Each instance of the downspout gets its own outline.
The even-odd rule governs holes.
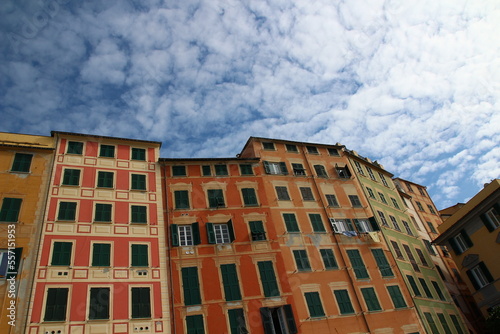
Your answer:
[[[166,169],[164,164],[160,163],[160,168],[163,169],[163,174],[162,189],[164,201],[164,208],[165,230],[167,248],[168,259],[167,264],[167,270],[169,277],[169,294],[170,304],[171,312],[170,310],[171,318],[171,325],[172,333],[176,333],[176,325],[174,303],[174,290],[173,286],[172,265],[171,255],[172,243],[170,232],[170,224],[169,226],[170,219],[168,205],[168,199],[167,182]]]
[[[302,154],[311,172],[311,177],[317,193],[320,200],[321,205],[328,219],[329,213],[326,206],[321,192],[314,176],[312,172],[314,170],[311,166],[303,147],[302,148]],[[362,318],[368,333],[371,333],[370,327],[365,314],[362,310],[362,306],[358,292],[354,285],[354,281],[350,274],[346,269],[350,284],[353,288],[354,293],[356,297],[356,299],[358,306],[361,311]],[[335,232],[331,232],[338,249],[338,251],[345,266],[347,269],[347,264],[346,259],[343,253],[339,243],[335,234]]]
[[[49,196],[50,187],[52,183],[54,162],[57,150],[59,143],[55,137],[56,144],[51,158],[49,164],[50,171],[49,173],[45,191],[45,196],[43,200],[43,208],[38,229],[36,229],[35,236],[35,243],[34,248],[36,248],[36,252],[34,258],[31,263],[33,267],[31,278],[29,282],[29,288],[28,308],[26,311],[23,333],[27,332],[27,329],[29,321],[30,312],[34,309],[29,307],[31,305],[33,305],[32,300],[34,288],[34,282],[36,275],[37,268],[37,264],[39,263],[41,254],[40,253],[42,241],[42,234],[46,214],[47,210],[47,204]]]

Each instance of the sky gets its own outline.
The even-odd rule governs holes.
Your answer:
[[[250,136],[255,136],[329,144],[340,143],[362,155],[378,161],[394,175],[426,186],[439,210],[466,201],[493,179],[500,177],[500,2],[496,0],[414,0],[285,1],[189,0],[179,1],[139,0],[1,0],[0,5],[0,131],[46,135],[55,130],[158,141],[163,142],[161,157],[232,157],[239,153]]]

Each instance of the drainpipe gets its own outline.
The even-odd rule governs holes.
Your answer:
[[[43,202],[42,207],[43,207],[39,225],[35,233],[35,245],[33,245],[36,250],[35,257],[30,261],[33,268],[31,276],[29,283],[29,290],[28,307],[26,311],[23,333],[27,332],[27,328],[29,323],[29,319],[30,311],[29,305],[33,305],[32,300],[34,288],[34,281],[36,276],[37,266],[40,260],[41,254],[42,234],[46,214],[47,210],[47,204],[49,196],[50,187],[52,183],[53,173],[53,169],[55,158],[57,154],[57,150],[59,143],[56,137],[54,139],[56,142],[56,147],[54,148],[54,152],[48,164],[50,169],[47,182],[45,189]],[[56,134],[57,138],[59,136]]]
[[[322,196],[318,185],[316,179],[312,173],[313,169],[306,155],[303,147],[301,147],[303,156],[311,172],[311,177],[317,193],[320,200],[321,205],[328,219],[329,213],[327,209],[327,206]],[[362,319],[368,333],[371,333],[370,327],[365,314],[362,310],[362,305],[360,301],[360,297],[357,290],[354,285],[354,281],[348,270],[347,275],[349,279],[350,284],[353,288],[354,293],[358,306],[361,311]],[[335,242],[337,246],[339,253],[344,264],[347,268],[347,262],[336,236],[333,231],[332,235]]]

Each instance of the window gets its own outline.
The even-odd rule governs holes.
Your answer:
[[[443,281],[447,281],[446,277],[445,277],[443,272],[440,266],[438,265],[435,266],[435,267]]]
[[[200,244],[199,224],[196,222],[192,224],[180,225],[174,224],[170,225],[172,246],[191,246]]]
[[[417,263],[409,246],[405,244],[403,244],[403,247],[411,264],[413,268],[416,272],[420,272],[420,268],[419,268]]]
[[[197,267],[186,267],[181,269],[183,289],[184,301],[185,306],[196,305],[202,304],[201,303],[200,287],[199,284],[198,271]]]
[[[410,216],[411,219],[415,227],[418,231],[421,231],[421,229],[415,218],[412,216]]]
[[[428,204],[427,203],[428,210],[429,208],[430,213],[436,215],[436,213],[432,205]]]
[[[436,292],[440,300],[445,301],[446,301],[446,299],[439,285],[436,281],[432,281],[431,279],[431,284],[433,285],[434,289]]]
[[[222,264],[220,268],[221,270],[221,274],[223,283],[225,298],[226,301],[232,301],[241,300],[241,296],[239,282],[235,264]]]
[[[351,174],[347,165],[343,167],[337,166],[335,168],[339,177],[339,178],[343,178],[347,179],[351,178]]]
[[[253,169],[251,164],[240,164],[240,171],[241,175],[253,175]]]
[[[436,255],[436,253],[434,249],[429,240],[423,239],[424,244],[431,255]]]
[[[75,169],[65,169],[64,172],[62,185],[70,185],[77,186],[79,185],[80,173],[82,171]]]
[[[395,208],[400,209],[400,208],[396,199],[391,197],[391,199],[392,203]]]
[[[108,204],[96,203],[95,206],[95,212],[94,221],[97,222],[111,222],[112,220],[112,204]]]
[[[299,188],[302,196],[302,199],[305,201],[314,201],[314,197],[311,188],[307,187],[301,187]]]
[[[69,154],[73,154],[82,155],[83,151],[83,144],[82,142],[68,141],[67,153]]]
[[[353,220],[357,230],[360,233],[365,233],[375,231],[379,231],[379,228],[374,218],[369,218],[371,219],[355,219]]]
[[[426,194],[423,188],[417,187],[417,188],[422,196],[426,196]]]
[[[45,310],[44,321],[66,321],[66,314],[69,288],[49,288],[47,291],[46,305]]]
[[[141,148],[132,148],[131,151],[131,159],[134,160],[145,161],[146,159],[146,150]]]
[[[356,170],[357,170],[359,174],[364,176],[365,174],[363,169],[361,165],[358,161],[354,161],[354,166],[355,164]]]
[[[293,253],[298,271],[311,271],[311,267],[308,259],[306,250],[293,250]]]
[[[132,205],[131,208],[131,223],[141,223],[143,224],[147,223],[147,206],[139,205]]]
[[[291,305],[287,304],[282,306],[273,308],[265,307],[260,308],[260,312],[264,329],[264,334],[294,334],[298,333],[297,327],[295,322]]]
[[[32,154],[16,153],[15,154],[15,155],[13,163],[11,170],[13,172],[29,172],[33,155]]]
[[[492,232],[500,226],[500,205],[496,204],[494,206],[485,213],[480,215],[480,218],[485,226],[487,227],[488,231]]]
[[[186,324],[187,334],[205,334],[204,327],[203,315],[189,315],[191,316],[186,316]]]
[[[235,240],[233,227],[231,219],[226,223],[220,224],[206,223],[206,227],[208,240],[209,243],[214,244],[230,243]]]
[[[228,175],[228,170],[227,165],[223,164],[213,166],[215,167],[215,175],[218,176],[224,176]]]
[[[482,288],[490,283],[494,280],[493,277],[488,269],[484,263],[485,262],[480,262],[479,264],[471,269],[466,271],[468,277],[475,289],[478,290]]]
[[[22,199],[18,198],[4,198],[3,200],[2,207],[0,211],[0,221],[3,222],[17,222],[22,202]]]
[[[383,174],[379,172],[378,174],[384,186],[389,187],[389,186]]]
[[[186,176],[187,174],[186,170],[186,166],[180,165],[176,166],[172,166],[172,176]]]
[[[230,330],[231,334],[236,334],[249,333],[246,327],[244,313],[243,309],[229,309],[228,312],[229,323],[230,325]]]
[[[324,317],[325,315],[320,298],[319,293],[317,292],[308,292],[304,294],[308,308],[310,316],[311,317]]]
[[[374,199],[376,198],[372,189],[368,187],[365,189],[367,189],[368,195],[370,198]]]
[[[387,228],[388,224],[387,221],[383,212],[379,211],[377,211],[377,215],[378,214],[383,226],[386,226]]]
[[[267,240],[266,239],[266,233],[264,229],[262,221],[250,221],[249,224],[252,240],[253,241]]]
[[[325,196],[329,207],[339,207],[339,204],[335,195],[333,194],[326,194]]]
[[[209,189],[207,191],[209,206],[211,208],[224,207],[225,205],[223,193],[223,189]]]
[[[408,183],[406,183],[406,185],[409,191],[413,193],[414,192],[410,184]]]
[[[408,222],[404,220],[402,220],[402,223],[405,229],[407,234],[411,236],[413,236],[413,233],[410,227]]]
[[[151,316],[150,287],[132,287],[131,290],[132,315],[132,319],[141,318],[150,318]]]
[[[397,242],[395,241],[391,241],[391,243],[393,247],[394,251],[396,255],[396,258],[400,259],[404,259],[403,255]]]
[[[92,266],[106,267],[110,267],[111,249],[111,244],[94,243],[93,245],[92,258]]]
[[[275,148],[274,143],[270,142],[264,142],[262,143],[264,150],[275,150]]]
[[[471,247],[473,244],[465,230],[461,230],[459,234],[449,240],[449,242],[452,248],[457,255],[461,254]]]
[[[393,272],[389,263],[382,249],[371,249],[372,253],[376,261],[378,267],[383,278],[384,277],[390,277],[394,276]]]
[[[275,187],[276,191],[278,200],[290,200],[290,197],[288,193],[287,187],[283,186],[277,186]]]
[[[113,180],[114,174],[113,172],[109,172],[99,171],[98,174],[97,187],[109,188],[113,188]]]
[[[301,176],[305,176],[306,174],[305,170],[302,164],[298,163],[292,163],[292,168],[295,176],[296,175]]]
[[[320,253],[326,270],[338,269],[338,265],[337,263],[332,249],[320,249]]]
[[[442,326],[445,332],[445,334],[452,334],[451,330],[448,324],[444,315],[445,314],[439,313],[437,313],[438,319],[439,319]]]
[[[0,279],[8,279],[15,278],[19,270],[20,264],[22,260],[21,255],[22,257],[22,252],[23,248],[17,248],[13,249],[0,249]],[[14,263],[11,262],[14,261]]]
[[[432,334],[439,334],[439,330],[437,328],[436,323],[435,323],[431,313],[425,312],[424,311],[424,315],[429,326]]]
[[[262,261],[258,262],[258,266],[262,285],[265,297],[274,297],[280,295],[272,262],[270,261]]]
[[[349,199],[350,200],[353,207],[360,207],[362,206],[358,196],[356,195],[348,195]]]
[[[419,211],[424,211],[424,209],[421,203],[417,201],[416,202],[417,206]]]
[[[328,175],[324,166],[320,165],[314,165],[314,168],[316,173],[318,177],[322,177],[327,178],[328,176]]]
[[[91,288],[90,291],[89,314],[89,320],[105,319],[109,319],[109,306],[110,288]]]
[[[273,162],[263,161],[265,172],[268,174],[277,174],[288,175],[288,172],[287,167],[285,162]]]
[[[427,298],[432,299],[433,297],[425,279],[423,278],[418,278],[418,279],[420,283],[423,288],[425,295]]]
[[[327,148],[328,152],[330,156],[340,156],[340,155],[337,149],[333,148]]]
[[[203,165],[202,168],[202,175],[205,176],[209,176],[213,175],[211,173],[211,169],[210,165]]]
[[[395,285],[396,286],[387,286],[387,289],[391,298],[395,308],[406,308],[407,306],[400,289],[399,286]]]
[[[342,233],[348,231],[353,231],[355,230],[350,219],[338,219],[330,218],[330,222],[335,233]]]
[[[100,149],[100,157],[108,157],[113,158],[114,156],[115,150],[115,146],[101,144]]]
[[[319,154],[317,147],[311,146],[306,146],[306,148],[309,154],[317,154],[315,155]]]
[[[428,267],[429,266],[427,261],[424,255],[424,254],[421,249],[417,248],[415,248],[415,250],[422,264],[423,265]]]
[[[131,177],[131,190],[146,190],[146,175],[140,174],[132,174]]]
[[[381,308],[376,295],[374,288],[369,287],[371,288],[361,288],[361,291],[367,306],[368,311],[377,311],[381,310]]]
[[[388,204],[386,199],[385,198],[384,194],[380,192],[378,192],[378,194],[381,200],[384,204]]]
[[[178,191],[174,191],[175,210],[176,209],[188,209],[190,208],[189,203],[189,195],[187,190],[180,190]]]
[[[283,216],[287,232],[300,232],[296,218],[295,214],[288,213],[284,213]]]
[[[298,153],[298,150],[296,145],[289,144],[285,144],[286,150],[289,152]]]
[[[354,313],[354,310],[352,304],[350,300],[349,295],[347,290],[334,290],[334,294],[339,308],[340,314],[350,314]]]
[[[257,206],[258,204],[257,197],[255,191],[255,189],[251,188],[243,188],[241,189],[244,205],[247,206]]]
[[[347,250],[347,253],[349,258],[356,277],[358,279],[368,279],[369,277],[368,273],[365,266],[362,258],[358,249],[352,249],[351,250]]]
[[[131,266],[134,267],[148,267],[149,263],[148,256],[148,245],[138,244],[132,244],[131,247]]]
[[[52,256],[51,265],[58,266],[69,266],[71,263],[72,243],[70,242],[54,242],[53,247],[53,251]]]
[[[326,232],[322,219],[320,214],[309,214],[309,216],[314,233],[315,232]]]
[[[395,217],[391,215],[389,215],[391,221],[393,225],[395,230],[400,231],[401,231],[401,230],[397,221]]]
[[[456,315],[451,314],[450,317],[455,328],[457,332],[457,334],[464,334],[463,330],[462,329],[458,319]]]
[[[366,167],[366,168],[368,172],[370,179],[375,181],[376,179],[374,174],[371,168],[367,166]]]
[[[421,296],[421,294],[419,290],[415,280],[413,276],[409,275],[406,275],[408,281],[412,289],[415,296]]]

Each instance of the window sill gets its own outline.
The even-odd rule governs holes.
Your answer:
[[[76,220],[70,220],[58,219],[54,222],[59,223],[76,223]]]
[[[21,174],[28,175],[32,173],[29,171],[25,172],[27,171],[16,171],[11,170],[11,171],[8,172],[15,174]]]
[[[115,189],[114,187],[98,186],[97,185],[96,189],[101,190],[111,190]]]
[[[113,222],[111,221],[93,221],[93,223],[100,224],[110,224]]]
[[[147,189],[131,189],[128,191],[139,192],[147,192]]]
[[[146,222],[131,222],[128,224],[135,225],[148,225],[148,223]]]

